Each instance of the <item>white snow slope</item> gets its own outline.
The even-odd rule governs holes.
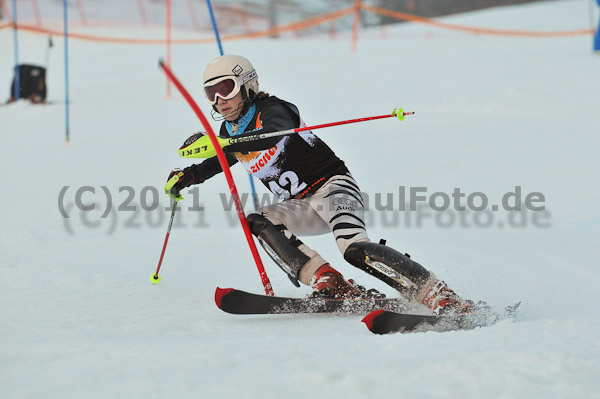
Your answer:
[[[373,240],[384,238],[447,281],[460,295],[500,306],[522,300],[519,318],[487,328],[458,332],[379,336],[371,334],[357,316],[232,316],[217,309],[212,298],[216,287],[233,287],[259,293],[264,291],[234,211],[224,212],[221,197],[229,198],[224,176],[219,175],[186,196],[171,235],[158,286],[148,280],[156,268],[168,223],[167,198],[161,191],[170,169],[191,164],[177,156],[177,149],[188,136],[203,127],[175,88],[167,101],[165,77],[156,65],[165,47],[70,42],[71,145],[65,146],[63,43],[56,38],[49,62],[49,106],[34,106],[24,102],[0,107],[1,194],[0,333],[0,397],[5,398],[460,398],[600,398],[599,235],[600,231],[599,130],[600,57],[591,54],[591,37],[529,38],[479,36],[405,24],[362,33],[356,54],[350,52],[349,36],[251,40],[224,43],[225,52],[247,55],[257,68],[262,88],[298,105],[308,125],[391,112],[398,105],[417,113],[403,122],[387,119],[316,131],[344,159],[365,193],[370,196],[369,233]],[[444,18],[445,22],[493,28],[554,31],[589,27],[588,1],[572,0],[499,8]],[[398,211],[398,187],[427,187],[427,193],[486,193],[490,207],[519,185],[524,196],[535,191],[544,195],[545,211],[508,212],[437,212],[422,209],[420,226],[417,212]],[[201,93],[201,74],[206,63],[218,54],[215,44],[174,47],[173,70],[208,115],[210,109]],[[345,263],[330,236],[305,239],[347,277],[397,296],[392,289]],[[12,30],[0,30],[0,92],[8,95],[13,59]],[[46,37],[20,31],[20,61],[44,64]],[[305,296],[309,288],[296,289],[262,251],[261,255],[277,295]],[[394,194],[394,211],[374,210],[375,193]],[[81,211],[74,205],[77,189],[88,186],[96,191],[82,193],[83,204],[97,204],[94,211]],[[95,27],[88,31],[130,37],[136,30]],[[240,191],[249,191],[246,173],[238,165],[233,171]],[[102,219],[107,200],[103,187],[111,195],[113,209]],[[68,186],[62,202],[70,218],[61,217],[59,193]],[[152,210],[153,186],[158,194],[160,209]],[[136,211],[125,211],[130,189]],[[196,200],[206,212],[189,211]],[[163,30],[148,31],[159,38]]]

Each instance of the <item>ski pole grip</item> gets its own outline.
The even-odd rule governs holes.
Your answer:
[[[168,181],[164,187],[165,193],[169,196],[175,199],[176,202],[182,199],[184,198],[180,195],[176,198],[172,193],[171,195],[171,190],[173,187],[179,180],[183,175],[184,174],[183,172],[179,172],[171,177]]]

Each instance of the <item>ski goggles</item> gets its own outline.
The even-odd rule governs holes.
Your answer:
[[[204,87],[205,94],[210,104],[215,105],[217,101],[217,97],[220,97],[224,100],[229,100],[236,96],[239,92],[241,87],[241,83],[239,77],[229,76],[224,76],[213,80],[205,84]]]

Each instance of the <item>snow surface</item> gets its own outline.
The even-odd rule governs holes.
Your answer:
[[[224,212],[219,193],[228,193],[223,175],[202,185],[182,203],[163,263],[161,285],[150,284],[165,236],[169,212],[141,210],[142,189],[154,186],[159,193],[171,168],[189,165],[176,154],[181,142],[202,126],[174,87],[171,100],[165,100],[165,77],[156,65],[165,48],[70,41],[71,145],[65,146],[63,42],[57,39],[49,61],[49,106],[34,106],[24,101],[0,108],[1,165],[0,398],[105,398],[109,397],[228,398],[600,398],[599,246],[600,214],[598,105],[600,57],[592,55],[590,36],[540,39],[480,36],[404,24],[361,33],[357,54],[350,53],[349,35],[281,39],[226,42],[225,51],[247,55],[258,70],[262,88],[298,105],[308,125],[386,113],[399,106],[417,112],[402,123],[389,119],[317,131],[346,163],[366,194],[397,193],[399,186],[428,188],[428,192],[484,192],[496,205],[503,194],[520,185],[524,193],[542,192],[547,212],[522,213],[527,226],[510,227],[507,212],[497,212],[489,227],[436,225],[434,213],[419,226],[405,223],[401,212],[370,212],[371,239],[386,238],[391,246],[407,252],[466,297],[485,300],[496,307],[522,300],[519,319],[472,331],[381,336],[372,335],[356,316],[234,316],[221,312],[212,301],[215,287],[234,287],[260,293],[263,289],[234,212]],[[588,1],[571,0],[492,9],[444,18],[448,22],[473,26],[551,31],[589,27]],[[211,110],[201,95],[201,75],[204,65],[218,53],[215,44],[174,47],[173,70],[207,113]],[[346,264],[330,237],[309,237],[304,240],[350,278],[394,295],[393,290]],[[44,64],[46,37],[20,31],[20,61]],[[12,67],[12,31],[0,30],[0,93],[8,94]],[[308,288],[296,289],[263,252],[263,259],[277,295],[304,296]],[[97,203],[96,211],[81,212],[73,203],[78,187],[91,186],[97,191],[83,193],[84,204]],[[115,211],[129,196],[122,186],[132,187],[137,212]],[[237,166],[234,173],[240,192],[249,191],[246,173]],[[129,37],[134,30],[95,27],[89,30]],[[63,203],[71,218],[64,220],[59,210],[59,192],[68,185]],[[102,219],[107,202],[102,186],[112,195],[113,210]],[[189,211],[195,200],[205,207],[205,213]],[[160,194],[160,210],[169,205],[166,196]],[[149,205],[152,201],[152,189],[144,189]],[[159,38],[163,30],[147,31]]]

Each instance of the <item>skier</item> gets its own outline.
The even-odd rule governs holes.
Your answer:
[[[241,163],[250,174],[259,179],[275,194],[283,200],[279,203],[263,207],[247,217],[250,228],[265,250],[296,286],[300,287],[299,281],[313,288],[311,296],[339,298],[384,297],[377,290],[368,290],[347,280],[316,252],[298,239],[296,235],[318,235],[332,232],[339,249],[349,263],[380,278],[396,288],[407,298],[424,304],[436,314],[467,311],[474,303],[462,299],[424,267],[397,251],[381,243],[374,243],[369,240],[364,221],[364,202],[358,185],[345,165],[326,144],[311,132],[307,131],[298,134],[233,144],[223,148],[229,164]],[[213,108],[212,116],[216,120],[223,120],[219,135],[224,138],[293,129],[304,125],[296,106],[259,90],[257,72],[246,58],[235,55],[224,55],[213,60],[206,67],[203,78],[206,97]],[[191,185],[201,183],[223,171],[216,156],[194,165],[171,171],[169,178],[179,173],[179,180],[165,186],[166,193],[172,197],[179,197],[181,190]],[[400,274],[402,278],[389,279],[390,273]]]

